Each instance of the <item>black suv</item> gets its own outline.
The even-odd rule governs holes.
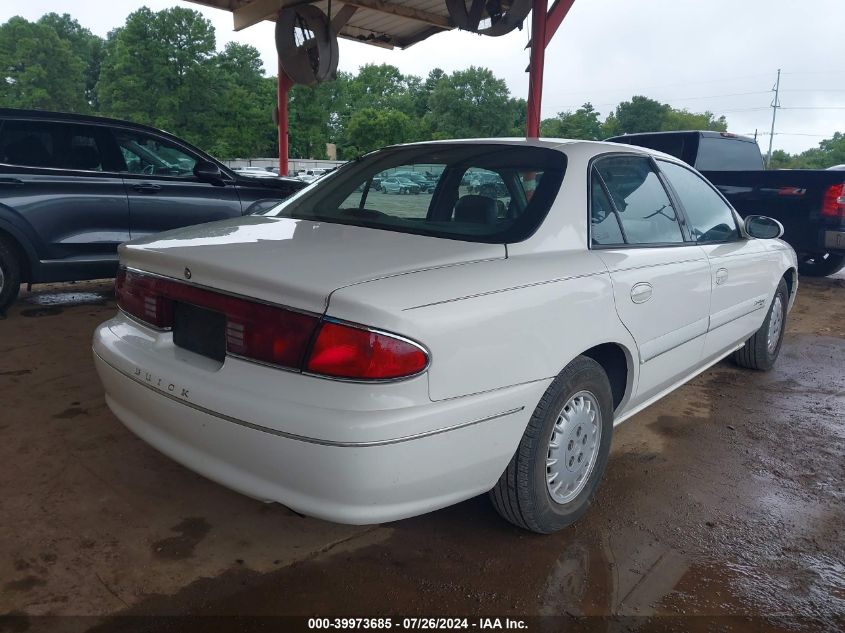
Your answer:
[[[37,283],[114,277],[117,265],[117,245],[127,240],[178,227],[238,216],[266,209],[306,185],[294,178],[252,178],[232,171],[213,158],[179,138],[150,127],[107,118],[58,113],[0,108],[0,313],[16,298],[21,282]]]

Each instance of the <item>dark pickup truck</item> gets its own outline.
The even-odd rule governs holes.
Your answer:
[[[705,131],[667,132],[631,134],[606,139],[612,142],[642,146],[670,154],[693,166],[717,187],[743,217],[756,214],[772,217],[780,221],[785,229],[784,240],[792,245],[799,257],[799,272],[813,276],[829,276],[845,267],[845,171],[829,170],[765,170],[759,148],[753,139],[728,133]]]
[[[49,112],[0,108],[0,313],[16,298],[21,282],[33,283],[90,279],[114,276],[117,268],[117,245],[127,240],[170,229],[265,210],[307,185],[295,178],[252,178],[232,171],[191,144],[158,129],[108,118]]]

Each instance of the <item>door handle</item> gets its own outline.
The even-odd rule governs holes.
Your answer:
[[[133,189],[138,192],[143,193],[155,193],[161,190],[162,188],[161,186],[156,184],[150,183],[141,183],[139,184],[133,185]]]
[[[716,285],[720,285],[727,281],[728,277],[728,270],[724,268],[721,268],[716,271],[715,276],[715,281]]]
[[[0,178],[0,185],[5,186],[21,186],[25,183],[21,180],[16,178]]]
[[[653,288],[651,284],[646,282],[641,282],[636,284],[632,287],[630,296],[632,301],[637,304],[642,304],[649,300],[652,296],[653,292]]]

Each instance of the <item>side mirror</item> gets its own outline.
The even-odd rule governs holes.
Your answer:
[[[746,216],[745,223],[745,230],[748,235],[754,238],[763,239],[774,239],[782,237],[784,233],[784,227],[780,222],[767,216],[755,215]]]
[[[224,180],[224,176],[222,171],[217,164],[209,161],[198,161],[195,165],[193,171],[194,176],[200,180],[213,183],[211,184],[223,184]]]

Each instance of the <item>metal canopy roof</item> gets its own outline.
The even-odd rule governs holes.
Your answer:
[[[234,29],[238,31],[265,20],[275,21],[278,11],[283,8],[306,4],[312,4],[328,15],[339,37],[388,48],[406,48],[437,33],[456,28],[451,20],[444,0],[330,0],[311,2],[307,0],[187,0],[197,4],[232,11],[234,20]]]

